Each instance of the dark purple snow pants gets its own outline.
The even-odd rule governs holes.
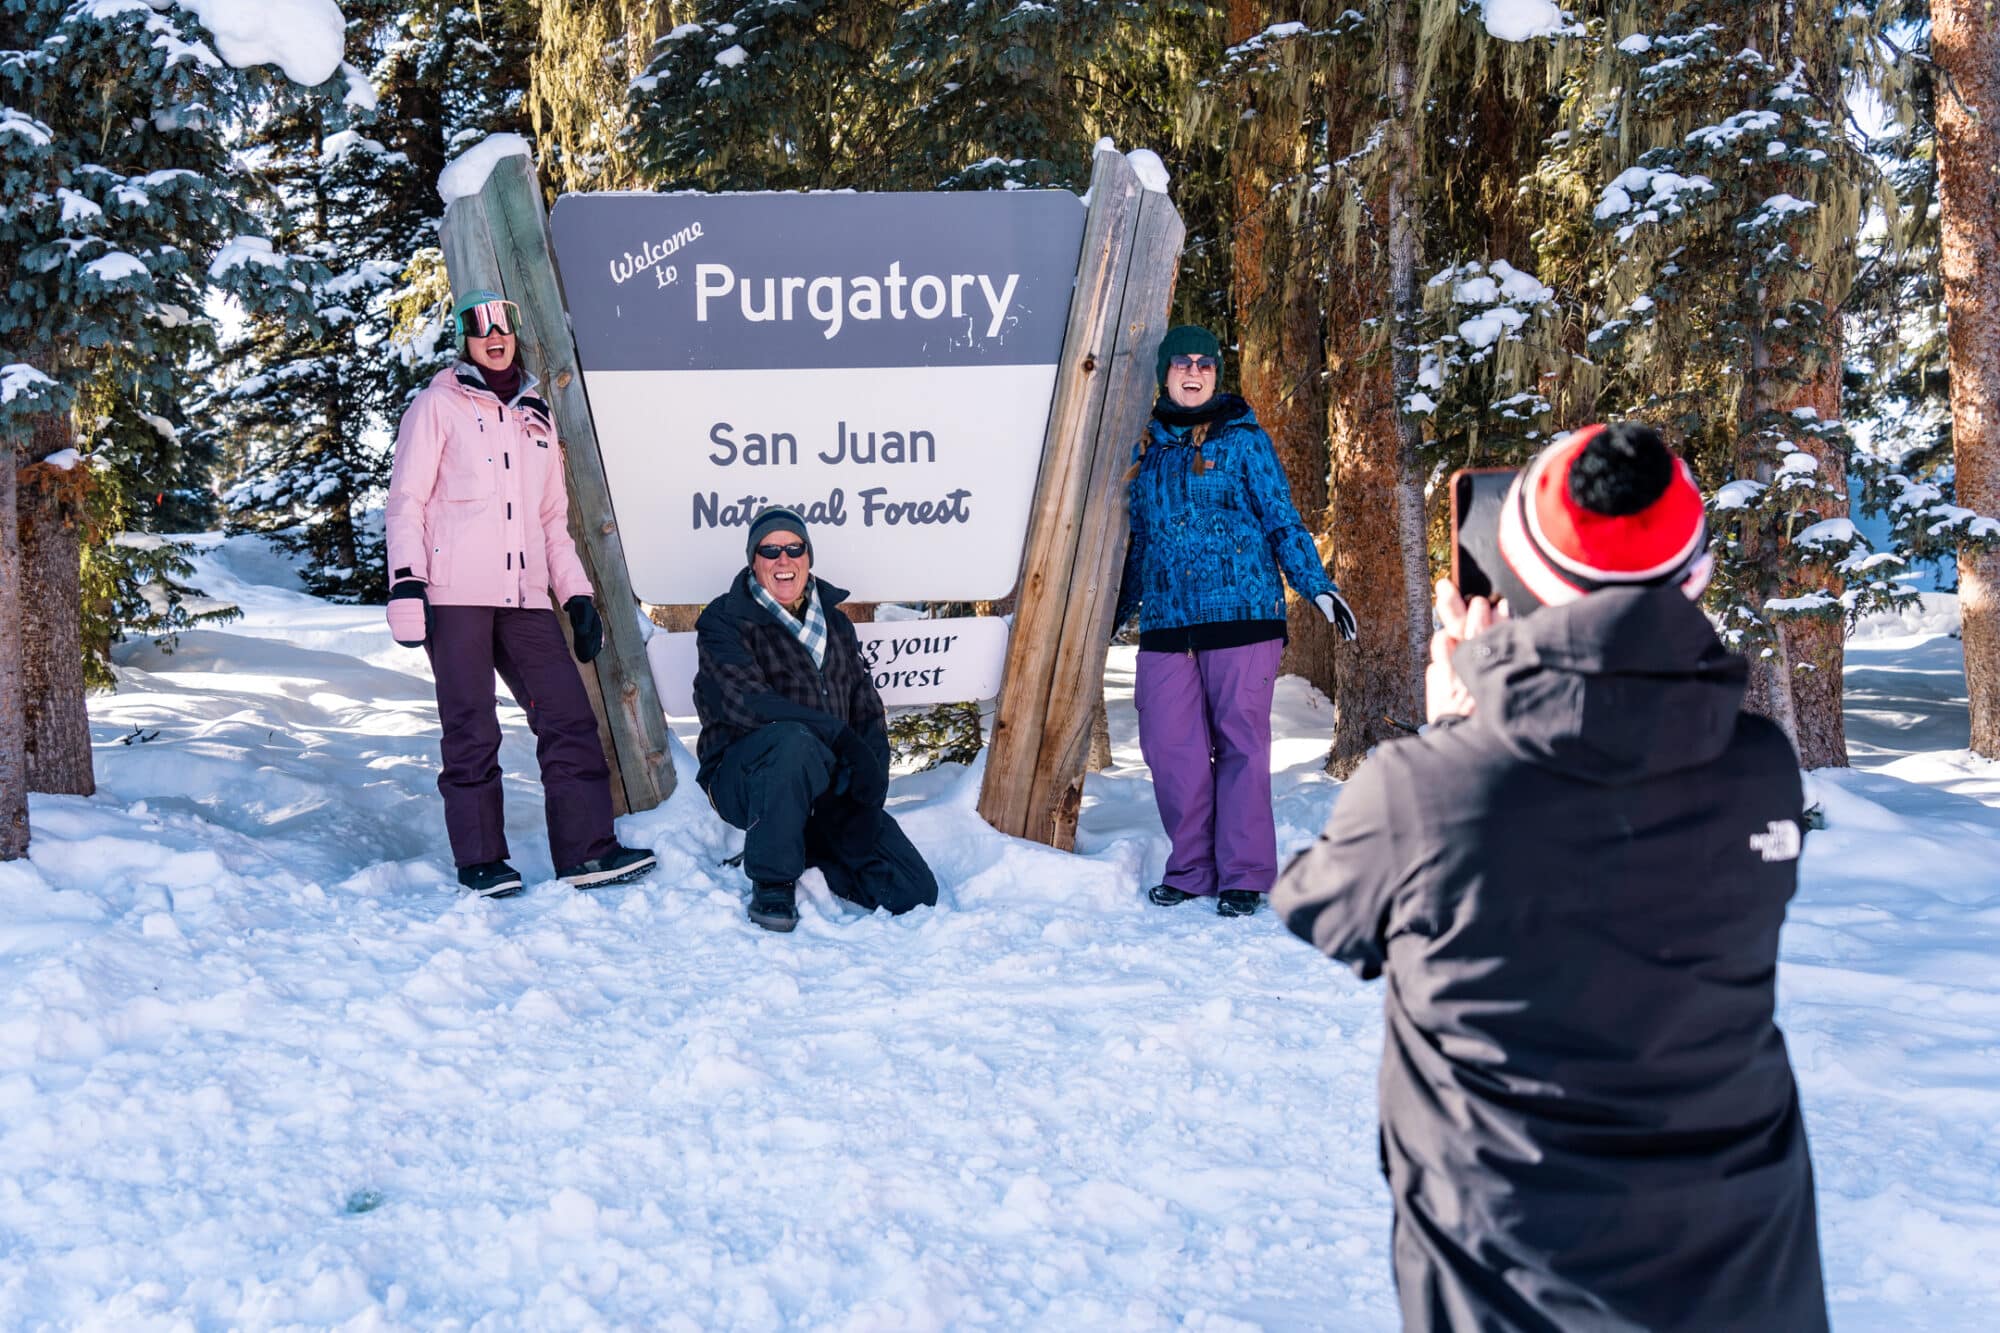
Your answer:
[[[551,859],[558,873],[606,853],[615,846],[608,769],[587,695],[554,611],[475,606],[434,606],[434,628],[425,645],[432,667],[442,728],[442,770],[438,780],[453,856],[458,867],[508,859],[499,753],[501,734],[496,710],[495,671],[526,715],[536,739]]]
[[[1275,677],[1285,643],[1274,641],[1191,653],[1139,652],[1135,690],[1141,748],[1152,775],[1157,803],[1171,846],[1163,882],[1189,894],[1212,895],[1222,888],[1268,893],[1276,877],[1276,845],[1270,774],[1271,712]]]

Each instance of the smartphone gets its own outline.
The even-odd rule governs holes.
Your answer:
[[[1503,561],[1498,548],[1499,521],[1509,488],[1517,474],[1515,469],[1461,469],[1450,477],[1450,511],[1452,535],[1452,582],[1467,600],[1479,595],[1494,601],[1506,600],[1517,616],[1541,604]]]

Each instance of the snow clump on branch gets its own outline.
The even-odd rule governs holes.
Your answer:
[[[277,64],[292,81],[308,88],[328,81],[342,65],[346,19],[334,0],[178,0],[179,6],[193,13],[214,38],[216,52],[230,65],[240,69],[265,64]]]

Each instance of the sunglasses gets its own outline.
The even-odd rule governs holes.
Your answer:
[[[1216,357],[1205,355],[1183,355],[1171,356],[1169,364],[1172,369],[1180,371],[1192,371],[1213,372],[1218,364]]]
[[[506,300],[493,300],[479,303],[464,310],[460,316],[460,330],[469,338],[485,337],[492,332],[511,337],[519,327],[519,310],[514,302]]]
[[[755,549],[757,555],[768,560],[778,560],[781,556],[796,559],[804,557],[808,549],[804,542],[784,544],[760,544]]]

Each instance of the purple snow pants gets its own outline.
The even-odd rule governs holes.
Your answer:
[[[499,753],[501,734],[496,710],[495,671],[526,715],[536,739],[551,859],[558,873],[608,852],[614,847],[609,772],[586,692],[554,611],[473,606],[434,606],[434,630],[425,645],[432,667],[442,728],[442,770],[438,781],[454,860],[459,867],[508,859]]]
[[[1139,652],[1135,693],[1141,749],[1152,774],[1157,804],[1171,845],[1163,882],[1187,893],[1210,896],[1225,888],[1269,893],[1277,872],[1270,768],[1271,716],[1274,682],[1285,644],[1276,640],[1194,653]]]

